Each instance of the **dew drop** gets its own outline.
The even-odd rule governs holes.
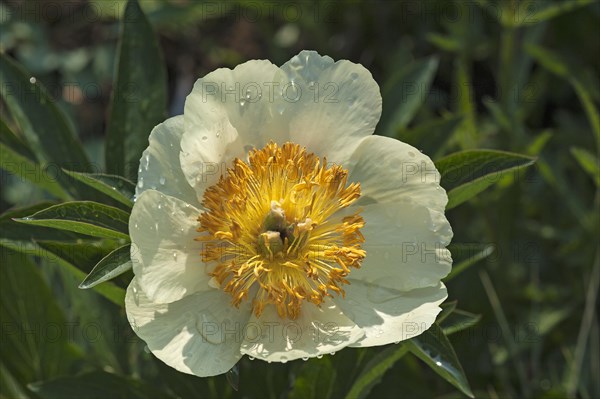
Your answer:
[[[32,76],[29,80],[31,84],[35,84],[37,81],[37,79],[36,78]]]
[[[247,100],[243,99],[239,101],[241,102],[239,103],[241,107],[244,107],[246,103],[246,101]]]
[[[411,151],[409,151],[408,154],[410,157],[415,157],[415,153]]]
[[[135,223],[134,226],[137,230],[139,226],[138,223]]]
[[[320,359],[324,356],[321,354],[320,354],[316,356],[318,357],[316,358]]]
[[[402,341],[394,341],[394,344],[398,344]]]
[[[442,363],[440,361],[436,361],[435,365],[436,364],[438,366],[442,366]]]
[[[166,180],[164,176],[161,176],[159,179],[159,183],[162,185],[164,185],[166,182]]]
[[[157,207],[159,210],[162,209],[162,205],[160,202],[157,206]]]
[[[273,362],[271,360],[267,360],[267,363],[270,364]]]
[[[221,135],[221,132],[219,131],[216,132],[216,136],[218,139]]]
[[[337,353],[334,351],[329,354],[332,356],[336,354]]]
[[[353,97],[349,98],[347,102],[349,107],[353,107],[355,105],[357,98],[358,97]]]
[[[351,79],[354,80],[358,79],[359,75],[356,73],[351,73],[350,76]]]
[[[145,155],[143,159],[143,167],[147,172],[149,165],[149,154],[145,154]]]
[[[177,252],[173,252],[172,256],[173,254],[173,260],[176,261],[177,259],[177,255],[178,257]]]
[[[309,358],[307,357],[303,357],[302,360],[304,361],[308,361]]]
[[[277,112],[281,115],[283,114],[285,110],[285,106],[282,104],[277,107]]]
[[[155,222],[155,223],[154,227],[157,232],[158,232],[159,227],[158,226],[158,222]]]
[[[251,356],[248,356],[248,359],[251,361],[255,360],[255,358]]]
[[[142,179],[141,178],[138,182],[137,187],[141,189],[142,187],[143,189],[144,184]]]
[[[288,358],[284,356],[281,356],[280,360],[282,364],[283,362],[284,364],[288,362]]]

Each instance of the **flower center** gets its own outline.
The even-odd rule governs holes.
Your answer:
[[[198,218],[200,225],[197,231],[205,233],[197,239],[205,242],[202,252],[203,262],[216,262],[211,274],[225,292],[231,293],[233,306],[239,306],[243,299],[252,298],[253,312],[259,317],[267,304],[273,304],[281,318],[297,319],[304,300],[319,305],[332,293],[345,295],[341,285],[349,283],[346,279],[352,268],[359,268],[367,252],[360,248],[365,239],[360,232],[365,220],[357,213],[338,212],[360,198],[360,185],[356,183],[347,184],[348,171],[337,165],[327,166],[326,161],[296,144],[286,143],[281,146],[271,142],[262,149],[250,151],[248,163],[236,158],[233,165],[217,183],[206,190],[202,204],[206,210]]]

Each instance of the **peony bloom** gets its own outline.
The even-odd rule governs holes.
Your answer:
[[[439,182],[440,177],[431,160],[415,148],[394,139],[372,135],[381,113],[382,102],[378,86],[367,69],[346,60],[336,61],[305,50],[279,68],[268,61],[249,61],[232,69],[219,69],[198,80],[186,101],[184,114],[167,120],[153,129],[141,161],[136,198],[129,223],[135,276],[127,290],[126,309],[131,326],[159,359],[180,371],[205,377],[226,372],[245,354],[253,358],[280,362],[329,354],[343,348],[384,345],[417,336],[432,325],[448,292],[440,280],[450,271],[452,261],[447,247],[453,234],[444,213],[447,197]]]

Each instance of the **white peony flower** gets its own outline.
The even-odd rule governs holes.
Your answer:
[[[434,321],[448,292],[440,281],[450,270],[452,261],[447,247],[453,234],[443,212],[448,198],[439,184],[440,177],[431,160],[415,148],[394,139],[372,135],[381,113],[380,89],[367,69],[346,60],[336,61],[305,50],[279,68],[268,61],[249,61],[232,69],[219,69],[198,80],[186,101],[184,114],[167,120],[153,129],[141,161],[135,204],[129,221],[135,276],[127,290],[126,309],[131,326],[159,359],[180,371],[205,377],[226,372],[245,354],[253,358],[281,362],[331,353],[346,347],[378,346],[408,339],[425,331]]]

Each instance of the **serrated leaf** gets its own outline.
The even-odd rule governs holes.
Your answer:
[[[43,399],[66,399],[70,398],[85,399],[111,398],[116,399],[120,398],[135,399],[143,399],[157,397],[168,399],[172,396],[142,382],[102,371],[97,371],[76,376],[58,378],[53,380],[34,383],[29,385],[30,389]]]
[[[80,284],[79,288],[84,289],[88,289],[122,274],[132,269],[132,262],[130,258],[131,246],[132,245],[128,244],[114,250],[99,261],[92,270]]]
[[[435,322],[430,328],[420,335],[407,341],[406,345],[411,352],[427,364],[431,369],[466,395],[474,399],[474,397],[461,365],[451,344],[442,330]]]
[[[464,311],[459,309],[456,309],[447,316],[444,320],[440,320],[439,323],[443,330],[446,335],[450,335],[463,330],[471,327],[478,323],[481,319],[481,315],[479,315]]]
[[[0,74],[1,94],[11,113],[31,147],[40,164],[44,165],[50,163],[64,169],[82,171],[90,171],[90,163],[82,147],[66,117],[49,95],[44,87],[27,73],[24,68],[4,54],[0,54]]]
[[[409,347],[403,343],[401,344],[391,346],[385,349],[368,362],[363,371],[356,379],[356,380],[346,395],[346,399],[363,398],[367,397],[373,387],[380,382],[386,372],[401,358],[408,352]]]
[[[443,279],[446,282],[452,279],[476,263],[490,256],[495,251],[495,246],[491,244],[461,244],[453,243],[448,248],[451,252],[454,262],[451,272]]]
[[[117,73],[111,100],[109,121],[107,129],[106,154],[106,164],[108,172],[115,175],[121,175],[133,181],[137,180],[137,171],[142,152],[148,145],[148,138],[152,129],[165,119],[167,98],[165,67],[155,33],[136,0],[130,0],[127,4],[122,22],[122,33],[118,52]]]
[[[120,176],[101,174],[90,174],[67,171],[63,171],[70,176],[98,191],[116,200],[130,208],[134,205],[132,199],[135,193],[135,184],[128,180]]]
[[[382,90],[383,104],[382,115],[379,124],[379,133],[391,137],[395,136],[395,131],[408,125],[425,99],[438,67],[438,57],[429,57],[429,58],[413,62],[393,75],[386,84]]]
[[[600,159],[590,152],[584,149],[580,148],[572,147],[571,152],[583,170],[588,173],[595,183],[597,187],[600,187]]]
[[[478,194],[496,182],[500,181],[502,177],[509,173],[514,173],[518,170],[531,165],[535,162],[535,158],[514,153],[491,150],[468,150],[449,155],[439,160],[435,164],[441,175],[441,184],[447,191],[449,200],[446,209],[450,209],[464,202]]]
[[[120,239],[129,240],[128,231],[128,221],[129,215],[120,209],[89,201],[73,201],[52,206],[26,217],[13,220],[23,223],[32,225],[49,227],[57,229],[70,231],[95,237]]]

